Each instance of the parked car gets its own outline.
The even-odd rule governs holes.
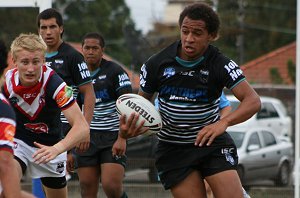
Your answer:
[[[284,139],[278,139],[273,133],[271,128],[260,127],[258,126],[246,127],[236,126],[232,126],[227,129],[227,131],[231,136],[235,142],[237,147],[239,159],[238,170],[239,175],[243,185],[248,187],[252,182],[262,180],[273,180],[276,185],[281,186],[285,186],[289,184],[290,178],[291,173],[293,165],[293,146],[291,142]]]
[[[253,126],[257,126],[270,127],[275,135],[278,136],[283,136],[291,138],[292,136],[292,120],[290,116],[288,116],[286,108],[283,103],[279,99],[271,97],[262,96],[260,97],[261,101],[261,110],[253,116],[248,120],[238,125],[250,126],[249,127]],[[226,96],[231,103],[232,109],[235,110],[238,106],[240,103],[238,99],[236,99],[236,97],[232,95],[227,95],[229,96]]]
[[[149,169],[148,175],[150,183],[151,182],[158,182],[158,178],[157,171],[155,165],[155,152],[156,146],[158,142],[158,139],[156,135],[152,135],[150,136],[139,136],[128,140],[127,149],[127,162],[126,171],[128,171],[136,169]]]

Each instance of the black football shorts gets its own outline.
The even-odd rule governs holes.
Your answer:
[[[91,129],[90,136],[90,146],[88,150],[86,152],[80,153],[75,152],[76,164],[77,167],[83,167],[99,165],[105,163],[114,163],[121,164],[125,168],[127,159],[126,155],[122,156],[112,156],[112,147],[118,136],[118,132],[96,132]]]
[[[213,144],[210,146],[202,146],[204,147],[195,146],[192,144],[175,144],[159,141],[156,153],[156,165],[161,182],[166,190],[171,188],[186,178],[192,171],[197,170],[200,172],[203,178],[207,177],[226,170],[236,170],[238,163],[237,149],[233,141],[228,133],[225,133],[218,137],[217,144]],[[224,141],[220,141],[220,138],[223,139]],[[220,142],[223,142],[223,144],[220,145]]]

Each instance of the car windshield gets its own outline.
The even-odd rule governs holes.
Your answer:
[[[239,132],[233,131],[235,132],[231,131],[227,131],[230,135],[234,141],[238,149],[239,148],[240,148],[243,142],[245,135],[245,133],[243,132]]]

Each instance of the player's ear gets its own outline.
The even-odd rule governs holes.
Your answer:
[[[60,26],[59,30],[60,28],[60,33],[61,35],[64,31],[64,30],[63,26]]]
[[[210,36],[209,40],[210,42],[215,41],[219,38],[219,37],[218,33],[211,33]]]

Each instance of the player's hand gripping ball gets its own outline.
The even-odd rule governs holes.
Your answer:
[[[125,114],[127,119],[133,112],[140,114],[139,119],[137,122],[137,126],[142,120],[145,120],[144,126],[149,128],[149,129],[146,133],[142,134],[147,136],[151,135],[160,131],[162,126],[162,122],[161,117],[159,113],[151,102],[145,98],[137,94],[133,94],[131,93],[129,94],[124,94],[119,97],[116,102],[116,108],[119,115]]]

